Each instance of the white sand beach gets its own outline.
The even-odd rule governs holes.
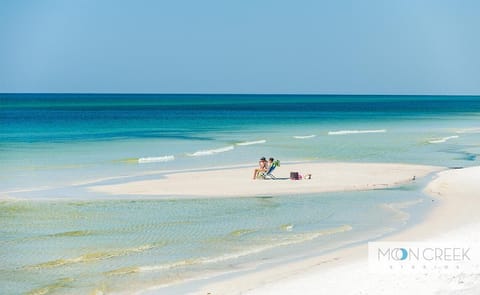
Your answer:
[[[266,196],[341,191],[351,191],[383,188],[396,186],[411,181],[414,176],[418,179],[428,174],[443,169],[439,167],[405,164],[369,163],[297,163],[281,165],[273,172],[278,180],[252,180],[254,165],[250,168],[241,168],[223,169],[195,172],[182,172],[165,174],[163,178],[126,182],[108,185],[93,185],[89,187],[90,191],[105,193],[112,195],[128,195],[174,197],[239,197]],[[301,174],[312,174],[312,179],[306,180],[293,181],[288,179],[291,171],[299,172]]]
[[[337,251],[323,256],[265,271],[250,274],[204,287],[194,294],[247,294],[252,295],[271,294],[408,294],[480,294],[480,274],[444,274],[430,273],[392,274],[369,274],[367,254],[367,244],[356,247]],[[432,196],[432,201],[439,203],[422,222],[397,234],[382,239],[382,241],[441,242],[457,242],[480,243],[480,200],[479,196],[480,186],[480,167],[462,169],[442,171],[427,187],[425,191]]]

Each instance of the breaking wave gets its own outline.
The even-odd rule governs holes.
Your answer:
[[[138,159],[138,163],[147,163],[162,162],[166,162],[175,160],[175,157],[172,155],[167,155],[169,156],[151,157],[143,157]]]
[[[298,139],[308,139],[316,137],[316,135],[307,135],[305,136],[293,136],[293,138]]]
[[[451,139],[454,139],[460,137],[458,136],[449,136],[447,137],[441,138],[429,140],[428,143],[435,144],[439,143],[443,143]]]
[[[346,130],[334,131],[330,131],[329,130],[328,135],[340,135],[357,134],[376,133],[384,133],[388,130],[383,129],[380,129],[376,130]]]
[[[203,150],[195,152],[190,154],[191,153],[186,154],[189,156],[195,157],[196,156],[202,156],[213,155],[219,153],[221,153],[233,150],[234,148],[234,146],[233,145],[222,148],[215,149],[209,150]]]
[[[266,143],[266,140],[260,140],[256,141],[248,141],[244,142],[236,143],[237,146],[246,146],[250,145],[261,144]]]

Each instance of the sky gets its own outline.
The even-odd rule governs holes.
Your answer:
[[[0,0],[0,93],[35,92],[102,93],[278,93],[325,94],[480,94],[480,0],[408,0],[294,1],[234,0],[110,1],[106,0],[54,1]]]

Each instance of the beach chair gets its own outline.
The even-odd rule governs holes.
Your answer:
[[[263,172],[259,174],[259,178],[264,179],[276,179],[276,178],[273,174],[273,172],[276,168],[280,166],[280,162],[281,161],[277,160],[272,163],[272,164],[266,172]]]

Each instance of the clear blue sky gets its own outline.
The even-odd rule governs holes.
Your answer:
[[[81,1],[43,1],[0,0],[0,92],[110,92],[161,93],[314,93],[401,94],[480,94],[480,1],[405,0],[297,1],[228,0],[116,1],[89,0]]]

